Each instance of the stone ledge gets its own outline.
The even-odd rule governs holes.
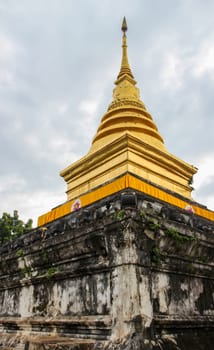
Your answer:
[[[73,350],[71,349],[80,350],[90,350],[94,348],[96,342],[91,339],[83,339],[71,338],[56,336],[46,336],[38,335],[34,336],[34,335],[16,336],[6,333],[1,335],[0,344],[0,349],[3,350],[49,350],[47,349],[56,350],[58,349],[63,350]]]
[[[57,319],[55,318],[48,319],[40,318],[28,318],[8,317],[0,318],[0,328],[2,332],[6,332],[10,331],[11,333],[20,332],[29,336],[36,333],[45,339],[45,336],[55,336],[56,334],[69,337],[83,339],[90,337],[91,341],[92,339],[107,340],[111,333],[111,326],[112,322],[110,316],[102,315],[104,316],[93,316],[66,318]]]
[[[160,328],[164,327],[164,329],[169,328],[201,328],[205,327],[214,328],[214,315],[210,315],[198,316],[200,315],[191,316],[183,315],[185,316],[181,317],[174,315],[161,315],[155,314],[154,317],[154,324],[155,328]]]
[[[10,317],[4,317],[0,318],[0,323],[6,323],[27,324],[42,323],[55,324],[59,324],[63,323],[70,324],[79,324],[86,323],[89,325],[94,325],[98,323],[106,326],[110,326],[112,321],[111,322],[111,317],[108,315],[95,315],[91,316],[80,316],[56,318],[52,318],[32,317],[28,318]]]

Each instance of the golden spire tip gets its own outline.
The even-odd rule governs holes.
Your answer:
[[[124,16],[121,29],[124,33],[124,35],[127,30],[128,29],[125,16]]]

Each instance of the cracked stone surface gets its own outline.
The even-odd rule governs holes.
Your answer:
[[[19,238],[0,247],[0,349],[46,350],[53,349],[57,350],[124,349],[171,349],[188,350],[192,348],[211,350],[214,339],[214,277],[213,273],[214,239],[214,223],[177,208],[165,204],[141,193],[126,190],[79,210]]]

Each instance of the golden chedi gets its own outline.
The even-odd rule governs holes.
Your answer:
[[[191,179],[196,170],[196,168],[188,164],[169,153],[166,149],[162,138],[152,118],[141,99],[139,91],[130,68],[128,60],[126,35],[127,27],[125,17],[122,26],[123,35],[122,42],[122,57],[121,68],[115,84],[116,86],[113,92],[113,100],[101,121],[100,125],[94,138],[89,153],[84,157],[78,161],[64,169],[60,174],[65,180],[67,184],[67,192],[68,200],[79,196],[84,193],[93,189],[126,173],[130,173],[189,199],[191,198]]]
[[[196,214],[214,221],[214,213],[191,200],[191,186],[192,178],[197,169],[173,155],[167,151],[162,138],[151,116],[142,101],[128,61],[126,32],[127,28],[125,17],[122,26],[123,35],[122,42],[122,59],[120,71],[118,75],[113,93],[113,100],[110,104],[107,111],[102,118],[88,154],[59,173],[67,184],[67,201],[45,214],[40,216],[38,220],[39,226],[63,216],[118,192],[130,188],[175,206],[185,209],[190,208]]]

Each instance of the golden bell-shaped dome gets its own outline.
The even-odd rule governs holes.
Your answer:
[[[106,144],[121,136],[125,133],[128,133],[160,149],[164,149],[164,142],[158,130],[140,97],[140,92],[136,85],[136,82],[130,68],[128,60],[127,45],[127,40],[126,36],[127,26],[126,21],[124,16],[122,27],[123,34],[122,43],[122,59],[120,71],[115,82],[116,87],[114,88],[113,95],[113,100],[109,106],[107,111],[103,117],[101,123],[93,140],[90,152],[97,150]]]

